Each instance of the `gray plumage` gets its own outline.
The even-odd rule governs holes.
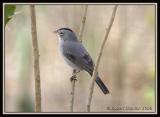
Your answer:
[[[94,68],[94,64],[91,57],[82,44],[77,38],[75,34],[71,29],[67,28],[62,28],[57,30],[54,32],[58,33],[59,40],[59,44],[60,50],[61,53],[68,65],[75,69],[79,70],[83,70],[87,71],[92,77],[93,70]],[[109,93],[109,91],[100,78],[97,72],[96,82],[103,92],[105,94]]]

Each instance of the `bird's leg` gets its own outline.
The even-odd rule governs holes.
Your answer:
[[[81,71],[79,70],[73,69],[72,77],[70,79],[72,83],[73,80],[77,81],[77,76],[76,75]]]
[[[70,79],[71,83],[73,81],[77,81],[77,78],[76,73],[77,75],[77,71],[78,70],[74,69],[72,75],[72,77]]]
[[[77,70],[75,69],[73,69],[73,74],[75,74]]]
[[[71,82],[73,81],[77,81],[77,79],[76,75],[74,75],[70,78]]]
[[[80,71],[81,70],[76,70],[75,74],[76,73],[77,75]]]

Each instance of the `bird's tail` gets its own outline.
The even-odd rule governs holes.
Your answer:
[[[108,94],[109,92],[109,90],[108,89],[98,75],[95,80],[97,84],[100,88],[104,94]]]
[[[109,92],[108,88],[107,88],[99,76],[97,72],[97,76],[95,80],[95,81],[104,94],[108,94]],[[92,76],[92,72],[91,71],[87,72]]]

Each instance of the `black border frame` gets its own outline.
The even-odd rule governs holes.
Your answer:
[[[74,113],[66,112],[43,112],[39,113],[33,112],[27,112],[29,113],[25,112],[26,113],[20,112],[5,112],[5,109],[3,107],[5,107],[5,103],[4,101],[4,105],[2,105],[2,110],[3,114],[19,114],[17,115],[22,114],[48,114],[46,115],[51,114],[157,114],[158,112],[158,75],[157,68],[158,70],[157,62],[158,64],[157,57],[158,53],[156,52],[158,52],[157,48],[158,44],[158,4],[149,2],[148,4],[148,2],[140,4],[141,3],[130,3],[124,4],[123,2],[121,3],[117,2],[116,4],[127,5],[155,5],[155,29],[156,27],[155,35],[156,39],[155,37],[155,73],[156,77],[155,84],[156,88],[155,86],[155,113],[151,112],[112,112],[114,113],[106,112],[93,112],[89,113],[85,112],[72,112]],[[3,49],[2,51],[4,52],[3,57],[3,68],[4,72],[3,70],[2,91],[3,93],[2,95],[4,96],[2,102],[2,104],[5,99],[4,90],[3,88],[5,88],[5,37],[4,29],[5,31],[4,22],[2,18],[3,29],[2,27],[2,33],[3,37],[2,37],[4,42],[2,44]],[[4,10],[3,8],[5,4],[11,4],[25,5],[23,4],[28,5],[31,3],[27,3],[25,2],[21,4],[22,3],[15,3],[12,1],[9,2],[11,3],[3,3],[2,11]],[[70,2],[66,4],[66,3],[62,3],[58,2],[60,3],[54,3],[54,5],[67,5],[67,4],[70,5]],[[45,4],[43,3],[32,3],[30,4],[47,5],[52,5],[49,3]],[[116,3],[114,1],[113,4],[109,3],[104,3],[104,4],[108,4],[113,5]],[[88,3],[84,2],[83,4],[91,4],[93,3]],[[99,3],[94,3],[99,5],[101,4],[103,5],[103,3],[97,4]],[[81,1],[79,4],[78,2],[78,5],[82,3]],[[3,12],[2,14],[4,15]],[[72,2],[71,4],[73,4]]]

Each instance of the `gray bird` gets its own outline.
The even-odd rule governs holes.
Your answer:
[[[92,77],[93,70],[94,68],[94,64],[91,57],[82,44],[77,38],[75,34],[71,29],[67,28],[61,28],[55,31],[54,32],[58,34],[59,41],[59,45],[60,51],[64,59],[68,65],[72,67],[72,68],[81,71],[79,70],[83,70],[87,71]],[[109,93],[109,91],[108,89],[102,81],[98,75],[98,73],[97,72],[97,76],[95,80],[98,85],[103,92],[105,94]]]

